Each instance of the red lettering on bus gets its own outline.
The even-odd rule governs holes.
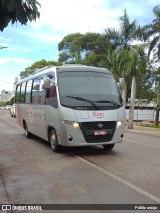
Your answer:
[[[98,112],[94,111],[93,114],[94,117],[99,118],[104,118],[104,113],[102,112]]]

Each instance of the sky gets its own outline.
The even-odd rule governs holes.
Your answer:
[[[119,18],[123,13],[124,9],[126,9],[130,19],[130,21],[136,20],[137,24],[142,26],[151,23],[154,18],[153,9],[155,6],[159,4],[159,0],[36,0],[41,4],[41,8],[39,9],[40,17],[36,22],[29,23],[25,26],[18,23],[13,25],[9,24],[7,28],[5,28],[3,32],[0,32],[0,47],[8,47],[4,49],[0,49],[0,91],[3,90],[12,91],[14,82],[16,77],[19,77],[20,72],[23,71],[37,61],[44,59],[47,61],[57,61],[59,53],[58,50],[58,44],[67,34],[76,33],[96,32],[103,33],[106,28],[110,27],[118,29],[119,27]]]

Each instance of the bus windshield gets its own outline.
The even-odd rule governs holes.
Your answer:
[[[117,84],[112,75],[108,73],[100,72],[83,71],[79,72],[73,72],[66,71],[68,72],[59,72],[58,75],[58,83],[59,87],[60,101],[62,105],[63,106],[75,109],[107,109],[120,108],[122,105],[122,99],[120,94],[118,88]]]

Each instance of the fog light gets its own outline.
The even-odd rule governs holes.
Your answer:
[[[121,121],[118,121],[117,123],[117,127],[121,126],[122,122],[121,124]]]
[[[79,123],[75,122],[73,124],[74,129],[75,128],[79,128]]]
[[[117,128],[120,127],[124,122],[125,124],[125,119],[121,119],[123,120],[117,121]]]

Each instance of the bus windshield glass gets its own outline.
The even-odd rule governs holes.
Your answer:
[[[89,109],[87,110],[94,109],[113,109],[119,108],[123,105],[121,96],[119,92],[117,84],[112,75],[108,73],[100,72],[81,71],[81,72],[73,72],[66,71],[68,72],[59,72],[58,75],[58,83],[59,87],[60,101],[62,105],[63,106],[75,109]]]

